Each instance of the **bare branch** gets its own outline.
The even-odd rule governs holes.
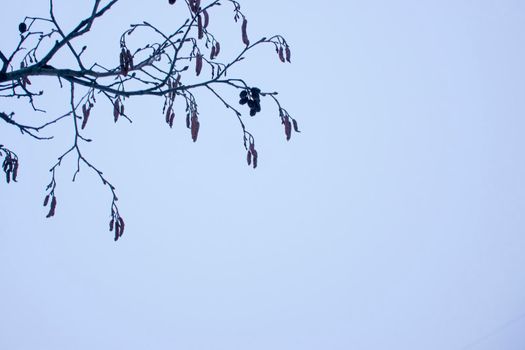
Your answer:
[[[42,111],[34,102],[41,99],[45,91],[36,89],[39,80],[50,77],[58,80],[61,89],[69,85],[69,109],[59,117],[49,118],[39,126],[22,124],[14,118],[14,114],[0,113],[0,120],[39,141],[52,139],[49,126],[71,119],[71,131],[72,143],[58,158],[56,162],[50,169],[51,179],[47,187],[44,206],[49,207],[47,217],[55,216],[58,200],[55,192],[57,188],[56,173],[66,158],[70,156],[74,159],[76,166],[71,180],[75,181],[82,168],[90,169],[110,191],[112,198],[110,209],[110,231],[114,231],[116,241],[123,235],[125,224],[117,206],[118,198],[114,187],[100,169],[82,154],[82,143],[93,141],[82,134],[89,128],[89,117],[100,96],[112,107],[115,124],[124,118],[131,122],[125,107],[126,99],[138,96],[163,96],[162,115],[169,127],[173,127],[176,109],[185,107],[186,125],[193,141],[197,141],[201,122],[198,101],[201,90],[210,91],[220,104],[233,112],[241,127],[248,165],[257,168],[258,158],[254,135],[247,130],[247,123],[241,109],[248,107],[248,114],[252,117],[261,112],[263,100],[268,97],[277,104],[280,121],[284,125],[286,140],[290,139],[292,130],[299,132],[297,123],[283,107],[277,97],[277,93],[264,91],[240,77],[227,77],[232,71],[233,66],[244,60],[254,48],[267,43],[274,47],[280,62],[290,62],[290,46],[280,34],[250,42],[246,17],[236,0],[185,0],[180,6],[186,6],[188,15],[174,31],[167,32],[148,22],[133,24],[122,33],[118,44],[119,56],[114,58],[114,65],[104,67],[96,62],[85,62],[83,54],[88,48],[77,49],[76,43],[89,33],[97,19],[107,14],[119,0],[94,0],[89,14],[68,32],[60,23],[55,14],[54,1],[49,0],[49,17],[26,17],[19,27],[20,38],[14,50],[7,56],[0,50],[2,65],[0,73],[0,97],[25,99],[35,111]],[[223,48],[209,26],[213,19],[213,13],[223,2],[233,6],[234,22],[240,23],[238,44],[243,46],[231,61],[221,61]],[[0,144],[0,157],[4,157],[4,171],[7,181],[15,180],[18,167],[18,157]],[[55,59],[59,53],[68,55],[76,61],[75,66],[58,68]],[[229,101],[223,90],[239,92],[239,100]],[[142,37],[149,37],[145,43],[134,43],[139,31]],[[47,136],[39,135],[45,129]],[[246,107],[235,107],[236,103]]]

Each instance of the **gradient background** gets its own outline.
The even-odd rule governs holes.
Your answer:
[[[162,99],[138,98],[125,104],[135,123],[113,123],[111,106],[100,102],[93,111],[85,135],[96,140],[83,150],[116,186],[127,227],[124,238],[115,244],[107,228],[111,197],[98,178],[84,167],[75,183],[70,182],[76,163],[70,157],[58,171],[57,216],[47,220],[42,205],[51,165],[72,142],[70,119],[50,130],[58,136],[52,142],[35,142],[3,124],[0,132],[1,142],[19,154],[21,167],[18,184],[0,184],[0,349],[230,349],[309,349],[520,350],[525,348],[525,137],[525,2],[516,0],[452,0],[286,1],[241,1],[249,20],[248,32],[251,39],[282,32],[291,44],[293,65],[281,65],[271,46],[255,50],[230,73],[269,91],[277,90],[285,107],[297,118],[302,132],[287,143],[274,104],[263,101],[263,112],[246,123],[255,136],[260,159],[257,171],[246,166],[241,130],[234,116],[205,90],[200,91],[201,131],[197,144],[193,144],[180,111],[172,131],[163,122]],[[173,7],[162,1],[121,0],[78,45],[89,44],[86,57],[111,67],[118,56],[120,34],[129,24],[147,20],[168,31],[181,22],[182,4]],[[5,54],[17,43],[17,23],[26,15],[47,16],[48,1],[29,0],[2,4],[2,49]],[[211,19],[210,28],[220,39],[224,58],[231,57],[242,48],[239,25],[232,22],[231,6],[224,4]],[[67,111],[68,89],[59,90],[55,80],[33,78],[33,85],[51,89],[40,103],[51,116]],[[67,30],[88,12],[91,1],[55,1],[56,15]],[[46,119],[19,102],[1,98],[1,111],[16,111],[20,121]]]

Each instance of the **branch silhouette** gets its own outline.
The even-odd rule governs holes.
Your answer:
[[[51,178],[46,188],[44,206],[50,208],[46,217],[54,217],[57,205],[55,190],[57,186],[55,175],[66,157],[73,157],[77,161],[72,180],[74,181],[82,166],[92,170],[109,190],[112,196],[110,210],[109,229],[114,232],[114,239],[118,240],[124,232],[125,224],[117,206],[118,200],[115,187],[95,165],[82,154],[82,144],[93,141],[84,136],[84,130],[89,127],[89,116],[98,99],[106,100],[112,106],[114,123],[123,119],[132,122],[124,107],[127,100],[136,96],[160,96],[164,98],[162,113],[168,126],[173,127],[175,104],[185,105],[186,125],[194,142],[198,139],[200,125],[198,100],[194,93],[197,88],[206,88],[238,119],[242,133],[244,147],[247,152],[247,164],[256,169],[258,158],[254,136],[247,130],[241,108],[248,107],[248,114],[252,117],[261,111],[262,99],[267,98],[277,106],[287,141],[291,137],[292,129],[299,133],[297,122],[281,105],[275,91],[264,91],[248,83],[241,77],[226,77],[231,67],[245,59],[247,52],[260,45],[272,45],[280,61],[291,62],[290,47],[284,37],[277,35],[251,42],[248,36],[248,21],[238,1],[232,0],[213,0],[209,1],[191,0],[181,1],[169,0],[167,5],[187,7],[187,16],[174,32],[164,32],[149,22],[133,24],[121,34],[119,45],[121,54],[114,59],[115,65],[111,67],[104,67],[96,62],[86,62],[83,56],[88,47],[79,45],[79,41],[89,32],[99,18],[108,15],[118,0],[94,0],[90,13],[71,30],[65,30],[55,17],[53,0],[49,0],[49,17],[26,17],[19,25],[20,38],[15,48],[7,55],[0,49],[0,97],[26,99],[35,112],[44,112],[35,105],[37,100],[44,98],[44,90],[34,90],[31,80],[35,77],[47,77],[58,79],[60,87],[68,90],[69,98],[67,110],[63,115],[49,119],[41,125],[27,125],[19,122],[12,111],[0,111],[0,122],[4,128],[13,128],[38,141],[47,141],[55,136],[49,133],[49,126],[67,120],[72,120],[73,143],[50,168]],[[233,20],[240,24],[240,41],[243,47],[233,60],[225,62],[221,61],[221,45],[208,26],[215,11],[222,7],[223,2],[233,7]],[[17,180],[19,157],[4,145],[0,145],[0,154],[7,183]],[[144,46],[133,49],[132,40],[138,31],[150,33],[152,39]],[[75,65],[64,68],[56,68],[58,54],[66,54],[74,59]],[[229,102],[221,92],[226,89],[233,89],[239,92],[239,101]],[[195,83],[186,83],[188,77],[201,79]],[[233,107],[238,102],[241,107]]]

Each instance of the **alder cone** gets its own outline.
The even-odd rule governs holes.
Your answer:
[[[169,0],[169,4],[173,5],[174,3],[175,5],[176,0]]]
[[[23,33],[27,31],[27,25],[23,22],[22,21],[19,25],[18,30],[19,28],[20,33]]]

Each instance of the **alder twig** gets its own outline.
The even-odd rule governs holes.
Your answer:
[[[251,42],[248,35],[248,19],[241,10],[240,2],[233,0],[186,0],[177,2],[177,6],[186,6],[187,16],[175,30],[168,32],[149,22],[131,24],[129,28],[123,31],[119,41],[119,56],[114,58],[114,65],[107,68],[96,62],[86,62],[83,55],[88,49],[86,45],[80,46],[79,42],[87,35],[99,19],[110,12],[120,0],[94,0],[89,14],[71,29],[65,28],[55,14],[54,1],[49,0],[49,16],[25,17],[19,26],[20,38],[12,52],[0,47],[0,97],[26,99],[34,111],[46,112],[35,104],[44,98],[44,91],[37,88],[41,80],[51,77],[57,79],[61,88],[69,87],[69,108],[63,115],[53,118],[45,114],[46,121],[38,125],[23,124],[14,118],[15,114],[0,112],[0,125],[13,127],[37,141],[51,140],[54,136],[49,126],[71,120],[72,145],[59,156],[56,162],[50,169],[51,179],[47,187],[44,206],[49,207],[48,217],[54,216],[57,205],[56,191],[57,187],[56,174],[66,156],[72,156],[77,164],[71,180],[75,181],[83,166],[95,173],[110,191],[112,198],[110,209],[110,230],[115,232],[115,241],[123,235],[125,224],[117,206],[118,199],[114,186],[100,170],[82,154],[82,143],[93,141],[84,135],[88,132],[90,114],[101,95],[112,110],[115,124],[122,118],[133,121],[125,110],[126,100],[137,96],[160,96],[164,98],[162,113],[168,126],[172,128],[176,109],[185,107],[186,125],[193,141],[197,141],[201,123],[198,101],[200,88],[205,88],[227,109],[232,110],[240,124],[248,165],[257,167],[258,155],[253,134],[248,131],[242,108],[234,107],[235,103],[248,107],[248,114],[253,117],[262,110],[262,100],[268,97],[276,103],[281,121],[285,128],[286,140],[290,139],[292,129],[299,133],[297,122],[281,105],[276,92],[265,92],[240,77],[230,77],[234,66],[248,57],[248,53],[261,44],[274,46],[278,59],[282,62],[290,62],[290,48],[283,36],[276,35]],[[225,2],[233,7],[234,21],[240,24],[239,43],[242,47],[231,61],[221,61],[223,49],[218,38],[211,29],[213,14]],[[4,158],[3,168],[7,181],[16,180],[18,168],[18,156],[0,144],[0,157]],[[227,89],[239,91],[239,100],[230,102],[222,92]],[[56,58],[61,55],[69,55],[76,63],[71,67],[63,67],[61,61]],[[146,43],[134,43],[138,32],[150,36]],[[169,4],[174,5],[176,0],[168,0]]]

